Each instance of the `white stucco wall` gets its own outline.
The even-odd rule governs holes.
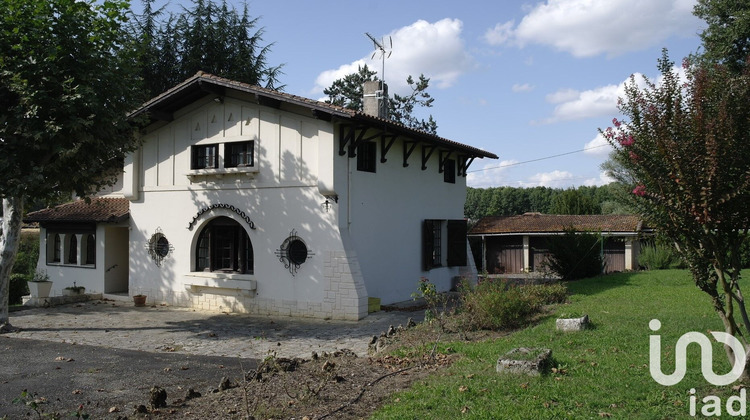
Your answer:
[[[422,268],[422,224],[425,219],[436,219],[440,220],[463,219],[466,185],[466,178],[458,175],[454,184],[444,182],[444,174],[439,172],[439,154],[436,150],[427,163],[427,169],[422,170],[421,145],[417,147],[408,160],[409,167],[403,167],[403,140],[397,140],[386,155],[387,161],[381,164],[381,149],[378,143],[375,173],[357,171],[357,159],[336,155],[336,184],[340,195],[339,208],[341,212],[340,227],[343,232],[347,232],[357,253],[369,296],[380,298],[382,304],[409,300],[412,293],[416,292],[420,277],[426,277],[443,292],[451,287],[451,279],[462,274],[462,268],[442,266],[425,272]],[[444,229],[442,239],[443,260],[445,264],[447,245],[447,236]]]
[[[131,222],[130,243],[130,294],[145,293],[153,300],[208,309],[304,316],[358,319],[366,315],[367,298],[356,261],[345,248],[338,230],[337,211],[326,212],[322,204],[325,199],[319,189],[318,171],[321,142],[327,147],[334,145],[331,123],[234,100],[228,98],[222,105],[209,101],[148,134],[140,152],[135,154],[131,168],[140,168],[140,174],[132,177],[138,193],[130,205]],[[246,229],[254,250],[254,274],[193,273],[197,235],[211,219],[220,216],[232,217]],[[255,164],[258,172],[189,177],[191,145],[237,140],[255,140]],[[276,252],[293,230],[304,241],[312,254],[294,275],[280,262]],[[171,253],[159,267],[148,257],[147,241],[159,229],[174,247]],[[234,211],[220,207],[198,215],[199,210],[215,204],[233,206],[252,220],[254,230]],[[195,226],[188,230],[188,225],[195,217]]]
[[[37,270],[46,272],[53,282],[52,296],[62,295],[62,290],[67,287],[78,286],[84,286],[86,293],[105,293],[104,277],[108,267],[105,258],[105,244],[109,243],[112,247],[116,243],[120,244],[127,243],[126,239],[120,236],[118,241],[118,235],[114,233],[112,239],[107,236],[113,232],[121,232],[127,229],[127,226],[101,224],[95,229],[96,251],[95,264],[91,265],[82,264],[80,252],[77,264],[66,263],[67,249],[67,242],[63,236],[63,242],[62,263],[49,262],[47,251],[51,251],[53,238],[48,233],[46,228],[42,227],[40,231],[40,256],[37,266]],[[66,230],[63,235],[74,234],[75,230]],[[79,250],[81,247],[81,235],[78,234]],[[117,251],[116,247],[107,250]],[[122,256],[127,254],[118,253]],[[125,271],[122,275],[127,276]]]

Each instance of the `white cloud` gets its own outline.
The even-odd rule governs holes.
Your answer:
[[[495,161],[490,161],[485,163],[480,167],[476,167],[477,163],[475,162],[469,169],[467,176],[467,185],[471,187],[478,188],[496,187],[502,185],[507,185],[506,177],[508,169],[518,163],[520,161],[514,160],[504,160],[499,162]]]
[[[562,188],[570,186],[574,184],[575,177],[571,172],[565,171],[555,170],[550,172],[538,173],[528,178],[528,181],[522,184],[527,187],[542,186],[556,188]]]
[[[520,84],[517,83],[512,86],[512,91],[517,93],[522,92],[527,92],[532,91],[535,87],[535,86],[528,83]]]
[[[484,40],[492,45],[514,44],[520,46],[535,44],[547,45],[569,53],[577,57],[587,57],[603,54],[612,56],[663,44],[663,41],[672,36],[693,36],[701,21],[691,13],[696,0],[609,0],[605,1],[587,0],[548,0],[533,7],[523,18],[517,26],[513,27],[511,22],[499,24],[485,33]]]
[[[557,104],[553,111],[552,116],[541,121],[535,121],[534,123],[548,124],[563,121],[567,121],[606,116],[613,117],[619,114],[617,107],[618,98],[625,97],[625,86],[631,82],[629,78],[617,84],[613,84],[582,91],[571,89],[562,89],[546,96],[547,103]],[[636,72],[632,77],[639,89],[644,89],[646,85],[642,74]],[[676,72],[681,83],[685,83],[687,79],[684,68],[676,66],[672,70]],[[664,77],[660,75],[653,81],[658,87],[662,82]]]
[[[452,86],[460,76],[475,67],[475,61],[467,51],[462,36],[463,24],[461,20],[448,18],[432,23],[420,19],[411,25],[400,28],[384,36],[385,40],[391,37],[393,45],[391,56],[385,60],[385,79],[392,93],[405,93],[407,76],[411,75],[416,79],[421,73],[430,79],[430,86],[442,89]],[[366,64],[373,70],[377,71],[380,78],[381,66],[380,54],[376,54],[372,60],[372,52],[364,57],[349,64],[344,64],[337,68],[324,71],[317,77],[311,94],[319,94],[335,80],[357,71],[358,66]]]
[[[577,99],[581,93],[577,90],[567,88],[569,89],[562,89],[555,92],[547,95],[545,99],[549,103],[555,104],[560,103],[571,101]]]
[[[600,132],[595,138],[588,142],[584,146],[584,153],[591,156],[598,157],[607,157],[612,150],[611,146],[603,136]]]
[[[504,23],[498,23],[495,27],[488,29],[485,33],[483,37],[486,42],[491,45],[500,45],[504,44],[513,37],[513,31],[514,21],[509,21]]]
[[[600,186],[608,184],[615,181],[615,179],[608,176],[607,173],[602,171],[600,173],[598,178],[591,178],[584,181],[582,185],[591,186]]]
[[[593,117],[616,115],[618,111],[617,108],[617,99],[624,95],[624,90],[625,82],[618,85],[608,85],[585,91],[565,90],[547,96],[548,102],[559,104],[555,108],[551,117],[543,121],[543,123],[550,123],[562,121],[576,120]]]

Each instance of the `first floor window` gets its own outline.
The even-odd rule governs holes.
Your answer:
[[[201,271],[252,274],[254,265],[252,244],[243,226],[229,217],[219,217],[209,222],[200,232],[196,249],[195,262],[195,271]]]
[[[96,243],[94,234],[85,234],[86,242],[85,251],[84,264],[91,265],[95,264],[96,256]]]
[[[52,261],[57,263],[61,262],[61,239],[60,234],[54,234],[53,244],[53,248],[52,255],[53,253]]]
[[[77,264],[78,262],[77,255],[78,257],[78,246],[77,235],[73,234],[69,235],[68,249],[68,253],[67,264]]]
[[[248,141],[244,142],[231,142],[225,144],[225,167],[244,167],[253,166],[254,162],[253,154],[254,146],[252,141]]]
[[[444,220],[428,219],[423,221],[422,259],[423,263],[423,270],[426,271],[436,267],[446,266],[463,266],[467,265],[467,236],[467,221],[462,219],[454,220]],[[447,235],[444,242],[444,230]]]
[[[192,157],[191,168],[195,169],[218,168],[218,159],[219,155],[218,150],[218,144],[212,144],[210,145],[200,145],[192,146]]]

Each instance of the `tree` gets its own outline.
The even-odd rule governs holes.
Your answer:
[[[282,66],[269,66],[268,55],[273,44],[262,45],[264,28],[257,28],[259,18],[251,18],[246,2],[240,14],[235,8],[230,8],[225,0],[218,4],[211,0],[193,0],[192,8],[183,8],[181,13],[168,15],[163,19],[164,8],[153,10],[154,0],[143,0],[144,10],[136,18],[131,26],[132,36],[138,40],[141,73],[150,97],[156,96],[193,75],[200,70],[234,80],[273,89],[282,89],[278,79],[282,72]]]
[[[579,189],[567,189],[558,194],[552,202],[550,209],[550,214],[578,215],[601,214],[601,208],[600,204]]]
[[[406,81],[411,90],[411,94],[403,96],[394,93],[393,98],[388,100],[388,115],[391,120],[411,128],[424,131],[431,134],[437,134],[437,124],[431,115],[427,120],[417,118],[414,114],[416,106],[430,108],[434,100],[427,91],[429,84],[429,79],[422,74],[416,83],[410,74]],[[369,69],[367,65],[358,67],[358,72],[348,75],[340,79],[335,80],[330,87],[324,89],[324,94],[329,97],[326,102],[349,109],[362,112],[363,108],[363,82],[379,80],[376,71]]]
[[[628,187],[630,193],[624,197],[630,206],[645,219],[647,225],[654,228],[672,242],[687,265],[697,286],[710,297],[714,309],[722,321],[726,332],[738,337],[746,346],[750,325],[739,281],[741,265],[741,246],[750,223],[750,136],[750,69],[746,68],[739,75],[726,65],[687,60],[683,62],[688,82],[681,81],[665,51],[658,66],[664,80],[657,84],[645,78],[645,88],[640,88],[633,77],[627,85],[619,107],[626,120],[613,119],[613,125],[603,133],[614,149],[610,174]],[[728,346],[726,352],[731,364],[737,357]],[[750,379],[747,364],[741,380]],[[736,320],[738,312],[742,322]]]
[[[18,249],[22,216],[27,197],[39,198],[52,197],[60,191],[75,192],[80,196],[85,196],[113,183],[125,155],[137,146],[136,133],[126,114],[142,102],[140,82],[135,66],[135,53],[122,27],[126,22],[127,1],[112,0],[83,2],[79,0],[0,0],[0,150],[0,194],[2,198],[4,214],[0,241],[0,331],[12,330],[8,318],[8,289],[10,274]]]
[[[745,1],[727,0],[699,0],[694,7],[694,14],[705,21],[708,25],[700,34],[704,49],[703,57],[713,62],[724,63],[734,72],[740,72],[745,65],[750,52],[750,3]]]

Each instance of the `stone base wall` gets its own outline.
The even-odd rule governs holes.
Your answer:
[[[324,278],[322,283],[325,287],[325,295],[322,302],[309,302],[293,300],[262,298],[247,290],[211,287],[192,288],[184,291],[174,290],[167,291],[141,288],[131,289],[131,295],[142,294],[147,295],[147,304],[165,304],[182,307],[186,307],[215,312],[229,312],[268,315],[346,320],[358,320],[367,316],[368,304],[366,291],[356,255],[342,251],[329,251],[324,254]]]

